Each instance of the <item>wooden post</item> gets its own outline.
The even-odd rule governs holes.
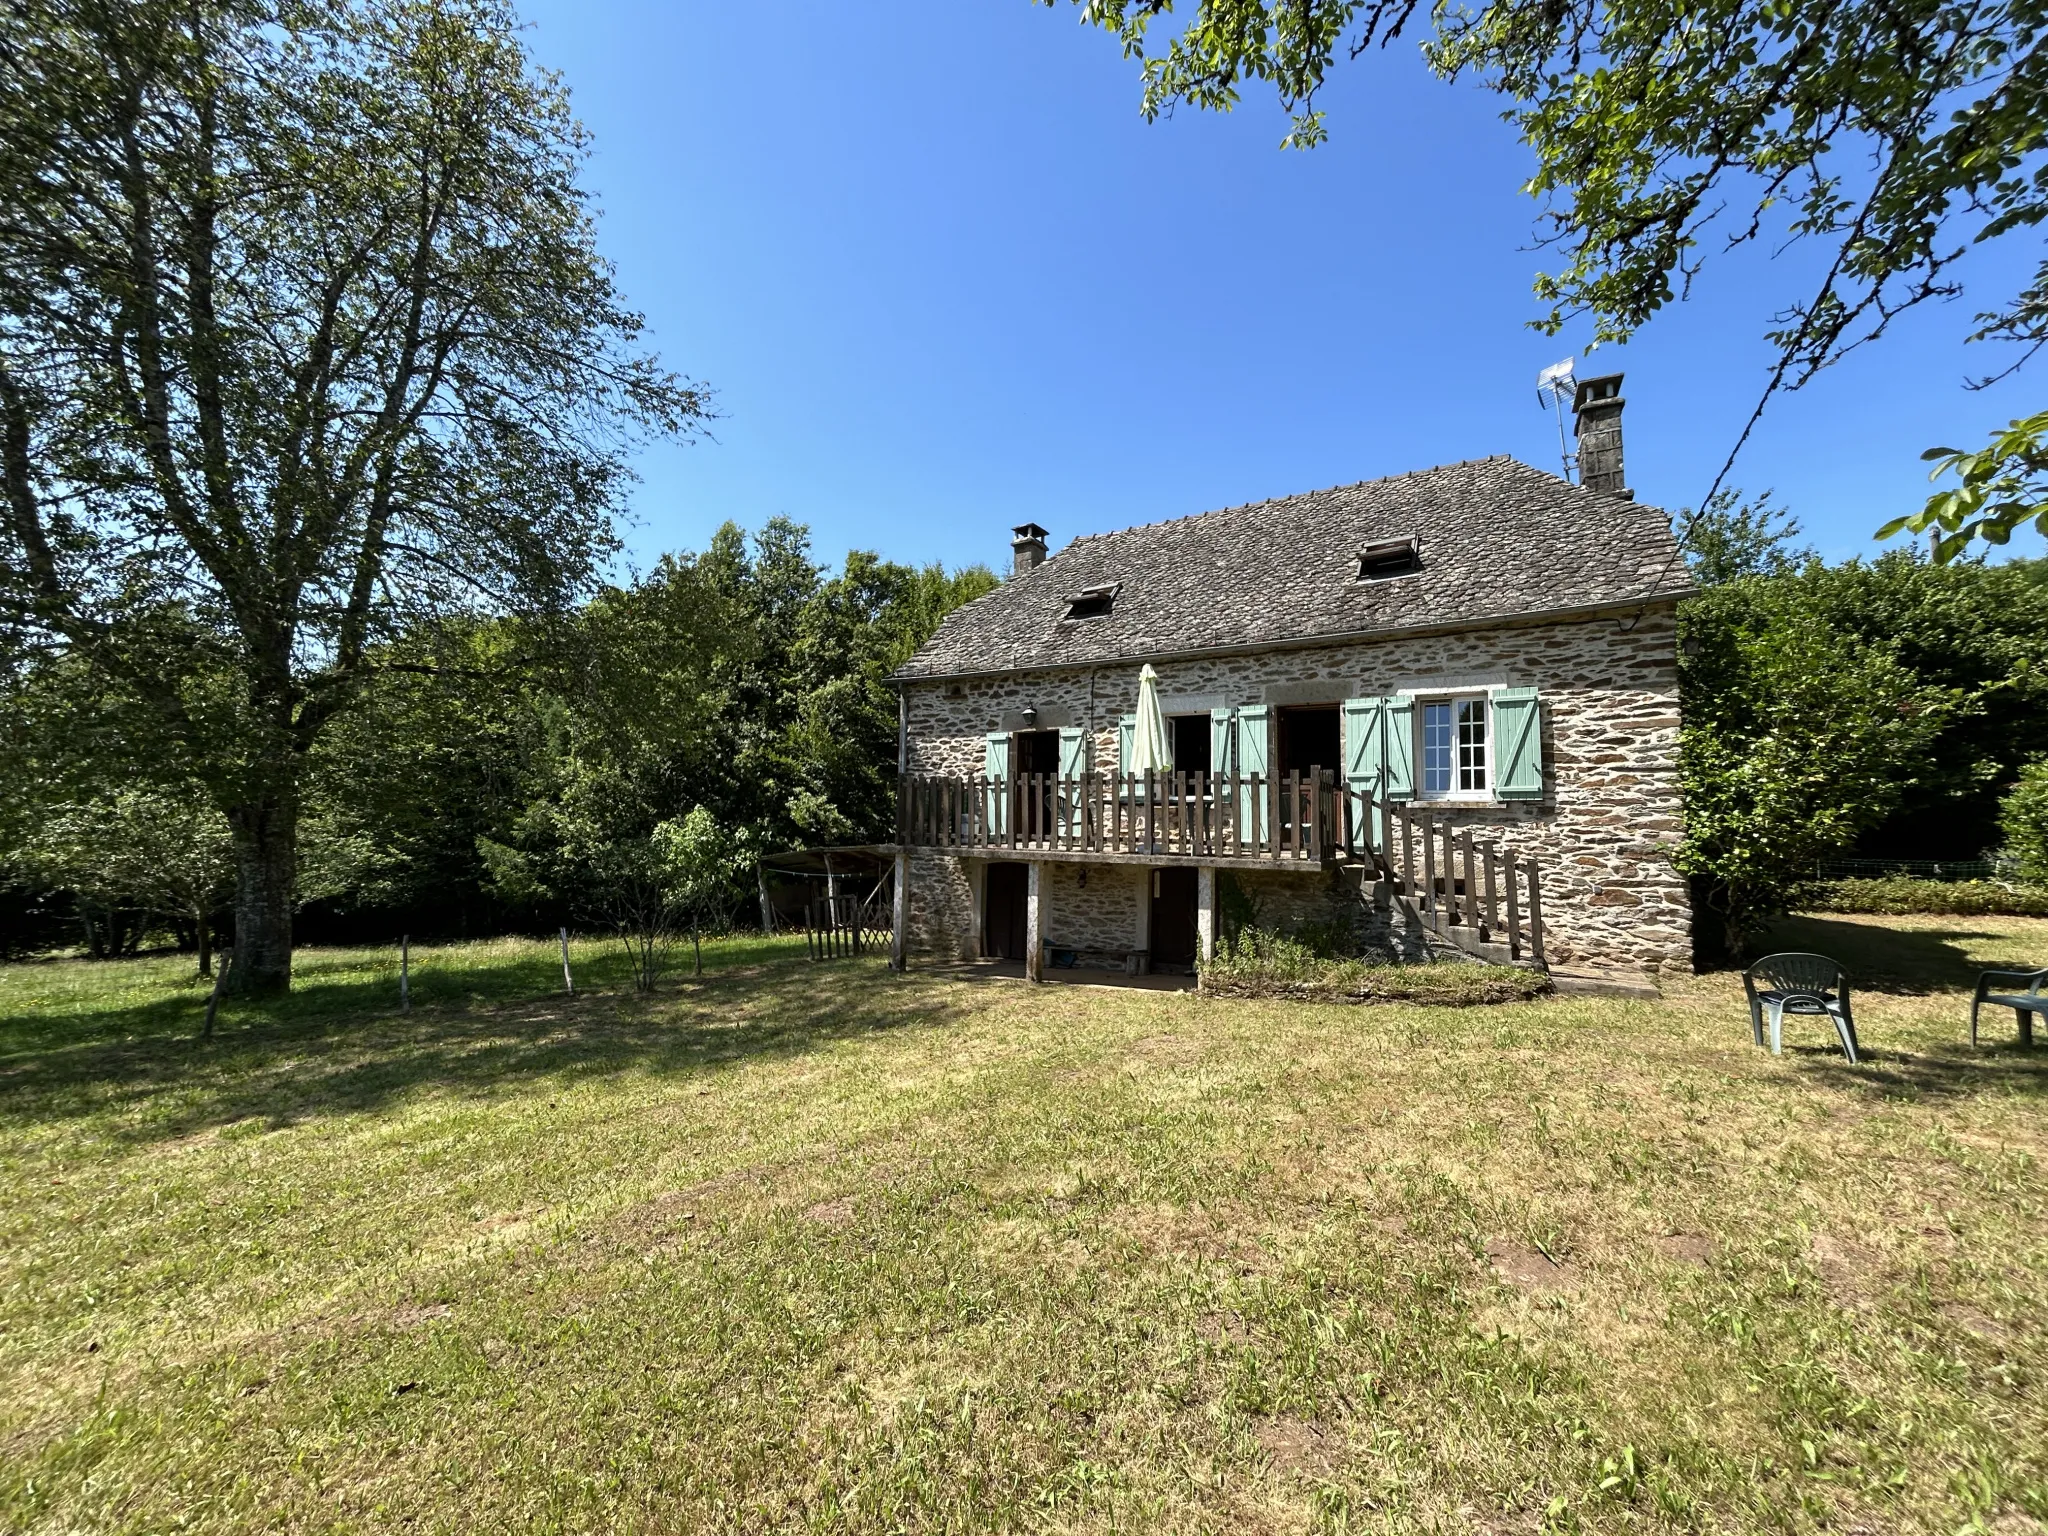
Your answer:
[[[764,861],[757,861],[757,880],[761,922],[764,935],[772,936],[775,932],[774,914]],[[899,813],[899,836],[901,818]]]
[[[1471,830],[1468,826],[1460,833],[1460,849],[1462,857],[1464,877],[1463,914],[1467,927],[1483,928],[1478,906],[1479,889],[1476,872],[1474,843]]]
[[[574,989],[566,927],[559,928],[560,951],[566,992],[570,995],[574,996]]]
[[[1436,842],[1434,821],[1431,813],[1425,811],[1422,815],[1421,835],[1423,846],[1423,909],[1435,916],[1440,916],[1436,897]]]
[[[1545,965],[1544,936],[1541,908],[1539,865],[1532,859],[1526,866],[1529,890],[1530,949],[1533,957],[1539,965]]]
[[[1208,865],[1198,868],[1198,954],[1201,967],[1207,967],[1215,958],[1217,931],[1216,887],[1216,870]]]
[[[1320,866],[1323,858],[1324,807],[1325,797],[1323,793],[1324,773],[1320,768],[1311,768],[1308,815],[1310,822],[1309,857]]]
[[[1500,931],[1500,917],[1497,882],[1498,845],[1489,841],[1483,847],[1485,940],[1496,941]]]
[[[401,972],[400,983],[401,1011],[409,1011],[409,935],[402,935],[401,944]]]
[[[907,914],[908,854],[906,849],[899,847],[895,855],[891,950],[890,961],[891,968],[899,972],[906,970],[907,942]]]
[[[234,947],[230,945],[215,956],[215,973],[205,1013],[201,1039],[210,1039],[214,1033],[217,1011],[229,970],[234,960]]]
[[[1025,959],[1026,980],[1033,983],[1043,982],[1044,916],[1044,861],[1033,859],[1028,866],[1027,889],[1027,951]]]
[[[1507,864],[1506,897],[1508,939],[1511,958],[1520,959],[1523,952],[1523,945],[1518,891],[1519,881],[1519,870],[1511,858]]]

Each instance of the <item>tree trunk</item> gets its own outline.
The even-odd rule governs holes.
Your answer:
[[[212,937],[208,914],[202,910],[196,914],[196,935],[198,955],[198,975],[202,978],[209,978],[213,975],[212,954]]]
[[[235,960],[229,976],[229,991],[242,997],[288,993],[291,979],[296,849],[296,799],[294,786],[274,786],[228,810],[238,877],[234,902]]]

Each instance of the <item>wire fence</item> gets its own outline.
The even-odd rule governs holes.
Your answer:
[[[1993,859],[1919,860],[1837,858],[1820,861],[1817,872],[1821,879],[1864,879],[1898,877],[1948,881],[1987,880],[2010,874],[2005,861]]]

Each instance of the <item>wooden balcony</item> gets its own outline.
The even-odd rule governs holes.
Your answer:
[[[1269,776],[1156,773],[1140,775],[902,776],[899,781],[898,846],[972,857],[1070,862],[1314,870],[1345,864],[1363,866],[1413,921],[1477,957],[1509,963],[1545,963],[1540,867],[1424,805],[1384,800],[1339,785],[1332,770]]]
[[[1320,868],[1344,853],[1342,796],[1329,769],[1273,776],[1166,773],[1135,775],[903,776],[899,782],[899,842],[905,846],[982,857],[1138,864],[1270,868],[1276,865]]]

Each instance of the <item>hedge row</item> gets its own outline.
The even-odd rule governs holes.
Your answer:
[[[1891,915],[1920,914],[1969,916],[1982,915],[2048,916],[2048,891],[2024,886],[2008,886],[1991,880],[1942,881],[1897,877],[1839,880],[1823,886],[1816,901],[1808,906],[1810,911]]]
[[[1201,969],[1201,990],[1212,995],[1350,1003],[1401,1001],[1461,1006],[1526,1000],[1550,989],[1550,982],[1542,974],[1516,968],[1455,961],[1397,964],[1330,957],[1295,939],[1250,929],[1233,942],[1219,946],[1216,958]]]

